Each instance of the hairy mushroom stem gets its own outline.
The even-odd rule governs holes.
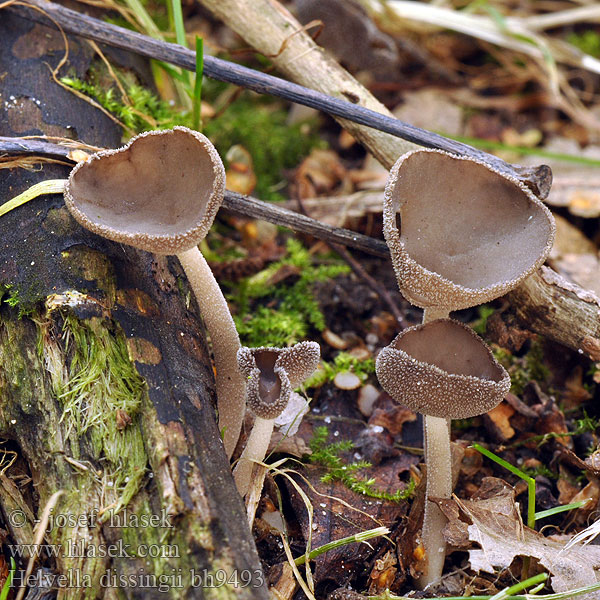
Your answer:
[[[208,264],[198,247],[180,252],[176,255],[183,267],[196,299],[212,344],[216,373],[217,404],[219,420],[219,428],[223,433],[223,442],[227,456],[231,457],[239,438],[246,405],[246,387],[244,379],[237,366],[237,353],[241,346],[239,336],[224,296]]]
[[[437,505],[428,498],[450,498],[452,493],[452,468],[450,438],[450,420],[429,415],[424,415],[424,435],[426,471],[426,496],[422,533],[422,543],[426,552],[426,570],[417,582],[421,589],[441,579],[445,557],[446,542],[442,532],[448,520]]]
[[[237,489],[243,498],[248,492],[252,479],[252,473],[257,462],[262,461],[266,456],[274,428],[274,419],[267,419],[256,416],[253,427],[244,449],[238,463],[235,468],[233,474]]]
[[[425,573],[418,579],[418,584],[421,589],[441,578],[445,557],[446,542],[442,532],[448,520],[437,505],[430,501],[429,498],[450,498],[452,493],[452,468],[450,439],[451,423],[450,419],[425,414],[423,424],[425,462],[427,466],[424,514],[422,532],[422,544],[426,551],[427,566]],[[444,308],[436,307],[424,308],[422,324],[439,319],[448,318],[450,311]]]

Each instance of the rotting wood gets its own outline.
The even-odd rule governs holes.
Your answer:
[[[44,558],[45,573],[63,599],[134,598],[268,598],[243,505],[234,486],[213,413],[214,380],[204,332],[178,261],[154,256],[92,235],[77,225],[58,196],[46,195],[0,218],[0,437],[4,442],[3,453],[16,452],[17,462],[2,473],[0,500],[8,540],[20,545],[33,542],[33,521],[56,490],[64,490],[45,538],[55,554]],[[0,133],[9,135],[50,133],[67,137],[74,128],[79,137],[98,146],[117,146],[122,134],[106,116],[52,82],[45,62],[54,62],[63,45],[46,28],[7,13],[0,20],[0,94],[6,99]],[[43,180],[68,176],[69,167],[45,163],[38,172],[16,168],[0,170],[0,202]],[[70,66],[83,77],[92,58],[86,46],[70,39]],[[25,562],[19,561],[14,585],[19,585]],[[18,488],[10,479],[24,473]],[[37,598],[41,586],[29,581]],[[222,580],[237,577],[239,586]]]
[[[544,199],[549,193],[552,177],[549,166],[524,167],[507,163],[493,155],[398,120],[361,85],[316,45],[292,16],[277,3],[269,0],[206,0],[202,2],[258,50],[271,57],[279,69],[307,87],[207,55],[204,59],[204,75],[244,87],[263,94],[269,94],[312,107],[340,118],[340,123],[389,169],[399,156],[417,145],[436,148],[481,159],[504,173],[520,179]],[[167,43],[87,16],[45,0],[7,0],[0,7],[51,27],[61,26],[65,31],[195,71],[195,53],[176,44]]]
[[[543,278],[538,271],[507,296],[521,322],[530,329],[577,351],[581,350],[593,360],[600,361],[600,308],[594,301],[583,294],[579,294]],[[255,198],[228,191],[221,209],[242,217],[261,219],[328,242],[340,244],[382,258],[389,258],[389,251],[384,241],[346,229],[331,226],[277,205],[261,201]],[[68,158],[70,148],[43,141],[43,146],[26,139],[0,137],[0,152],[27,154],[42,150],[53,156]],[[554,273],[551,269],[545,268],[547,273]]]

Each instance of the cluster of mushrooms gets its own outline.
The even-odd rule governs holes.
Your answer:
[[[448,318],[450,312],[492,300],[509,291],[541,265],[553,244],[554,224],[550,212],[523,183],[497,172],[482,162],[430,149],[403,155],[392,169],[384,199],[384,230],[401,292],[411,303],[425,309],[423,324],[403,331],[377,357],[376,370],[381,386],[397,401],[425,415],[427,497],[450,497],[452,488],[449,427],[450,419],[471,417],[489,411],[503,399],[509,389],[510,379],[483,341],[469,327]],[[243,348],[225,299],[198,246],[211,226],[224,197],[225,171],[220,157],[206,136],[181,126],[170,130],[148,132],[133,138],[124,148],[100,152],[73,168],[65,188],[66,205],[80,225],[103,237],[157,254],[177,256],[184,269],[199,306],[211,342],[215,363],[219,424],[227,456],[231,458],[239,438],[247,404],[256,420],[233,474],[241,496],[248,494],[255,463],[264,460],[276,420],[289,406],[295,390],[318,366],[321,351],[315,342],[303,342],[289,348]],[[421,583],[423,587],[440,578],[446,549],[442,533],[445,518],[436,506],[427,500],[422,539],[428,561]],[[396,221],[399,213],[402,225],[400,234]]]
[[[380,384],[394,400],[424,415],[425,459],[427,468],[425,513],[422,534],[426,562],[419,583],[422,588],[441,579],[445,555],[445,541],[442,533],[446,520],[442,512],[429,498],[449,498],[452,491],[452,477],[450,443],[450,420],[482,415],[501,402],[510,388],[510,379],[504,368],[497,362],[488,346],[468,326],[449,318],[450,312],[475,306],[504,295],[540,267],[550,251],[555,236],[555,225],[551,213],[522,182],[498,172],[483,162],[434,150],[418,150],[401,156],[392,169],[384,195],[384,231],[401,293],[413,304],[424,309],[423,324],[403,330],[377,357],[376,370]]]
[[[275,421],[289,404],[292,393],[319,365],[320,347],[314,342],[304,342],[291,348],[243,348],[223,294],[198,246],[208,232],[223,200],[225,188],[225,169],[216,149],[204,135],[184,127],[176,127],[171,130],[146,132],[133,138],[123,148],[99,152],[73,168],[65,187],[65,202],[72,215],[82,226],[103,237],[157,254],[174,255],[179,259],[193,291],[212,345],[216,374],[217,407],[226,455],[231,458],[239,439],[247,403],[256,416],[255,424],[233,474],[241,496],[248,492],[254,465],[265,458]]]

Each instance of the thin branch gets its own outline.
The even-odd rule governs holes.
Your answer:
[[[419,128],[352,103],[332,97],[288,81],[210,56],[204,56],[204,74],[209,77],[243,87],[262,94],[268,94],[317,109],[332,115],[374,128],[425,147],[439,148],[452,153],[478,158],[487,162],[502,172],[518,178],[524,182],[543,198],[547,197],[551,183],[551,172],[549,167],[543,165],[532,169],[509,164],[497,157],[467,145]],[[175,65],[195,72],[195,52],[178,45],[165,42],[110,24],[44,0],[21,1],[4,4],[5,9],[25,18],[51,26],[57,23],[67,32]]]

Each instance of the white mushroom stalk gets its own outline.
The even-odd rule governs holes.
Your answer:
[[[275,420],[286,408],[293,390],[312,374],[319,364],[320,356],[320,348],[316,342],[302,342],[288,348],[263,347],[254,349],[243,347],[238,351],[238,362],[240,370],[246,378],[248,406],[255,414],[255,422],[241,457],[234,470],[234,478],[240,495],[244,497],[249,489],[255,464],[265,458],[272,435]]]
[[[153,253],[178,256],[196,297],[212,344],[216,371],[216,382],[220,429],[224,431],[225,452],[230,458],[238,440],[245,409],[245,383],[237,367],[237,352],[240,347],[240,341],[223,295],[206,262],[197,247],[210,228],[223,199],[225,187],[225,170],[216,149],[204,135],[183,127],[176,127],[171,130],[147,132],[133,138],[124,148],[99,152],[73,168],[65,188],[65,203],[79,224],[99,235]]]

